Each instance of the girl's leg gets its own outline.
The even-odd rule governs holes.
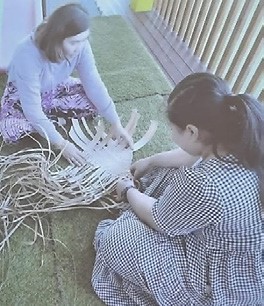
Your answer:
[[[96,230],[94,244],[96,251],[96,258],[93,271],[92,280],[93,287],[98,296],[108,305],[120,305],[122,300],[123,305],[156,305],[151,293],[148,288],[138,262],[138,244],[142,238],[148,245],[148,230],[138,219],[132,212],[128,210],[120,217],[116,220],[105,220],[100,222]],[[155,244],[151,247],[155,248]]]

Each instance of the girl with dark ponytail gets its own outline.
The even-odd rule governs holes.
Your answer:
[[[243,94],[233,95],[226,82],[220,78],[214,75],[206,73],[198,73],[189,76],[182,82],[177,85],[169,98],[167,111],[170,122],[184,129],[188,124],[192,123],[198,128],[208,133],[205,141],[212,144],[213,150],[215,156],[221,158],[217,149],[219,145],[224,146],[227,153],[231,153],[247,168],[251,169],[257,173],[259,177],[259,185],[261,190],[262,202],[264,204],[264,136],[264,105],[248,94]]]
[[[264,130],[264,105],[247,94],[234,95],[224,80],[212,74],[206,73],[196,73],[187,77],[177,85],[168,98],[167,112],[173,140],[180,148],[167,152],[163,152],[138,161],[131,166],[133,178],[118,182],[117,193],[120,199],[130,204],[129,208],[116,220],[107,220],[100,222],[95,236],[96,260],[92,281],[94,289],[107,305],[117,305],[122,295],[122,304],[163,305],[175,305],[179,306],[194,305],[238,305],[262,305],[261,248],[261,201],[263,204]],[[134,180],[140,180],[140,191],[135,187]]]

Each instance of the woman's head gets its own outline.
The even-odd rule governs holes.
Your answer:
[[[49,60],[53,62],[59,62],[61,59],[69,57],[74,54],[80,45],[89,35],[89,16],[87,11],[79,4],[75,3],[76,4],[68,4],[60,7],[51,14],[46,21],[41,24],[37,29],[35,35],[35,40],[38,46]]]
[[[217,157],[219,148],[223,148],[228,153],[234,154],[242,163],[251,168],[258,168],[263,161],[264,151],[264,106],[252,97],[245,94],[233,95],[226,82],[220,78],[212,74],[206,73],[195,73],[187,77],[178,84],[169,96],[167,110],[168,119],[176,129],[183,133],[189,130],[190,135],[196,135],[201,145],[212,147],[213,152]]]

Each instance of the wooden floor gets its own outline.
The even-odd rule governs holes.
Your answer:
[[[122,15],[134,28],[142,39],[148,49],[167,76],[173,85],[177,83],[186,76],[194,72],[206,71],[206,67],[202,65],[197,57],[193,55],[190,49],[172,32],[166,29],[162,20],[156,13],[155,11],[138,13],[133,12],[129,5],[131,1],[129,0],[113,0],[109,1],[101,0],[94,0],[99,10],[102,15]]]

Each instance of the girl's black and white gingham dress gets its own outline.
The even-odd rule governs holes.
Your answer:
[[[155,231],[143,224],[131,210],[126,211],[116,220],[105,220],[100,223],[97,229],[94,242],[96,253],[96,259],[91,282],[96,293],[106,304],[115,306],[124,305],[200,306],[214,305],[221,306],[253,306],[262,305],[261,256],[261,218],[259,192],[256,175],[239,164],[233,156],[229,155],[221,160],[217,158],[202,162],[192,168],[166,169],[159,169],[143,178],[142,183],[145,189],[145,193],[157,199],[152,210],[153,218],[162,232]]]

